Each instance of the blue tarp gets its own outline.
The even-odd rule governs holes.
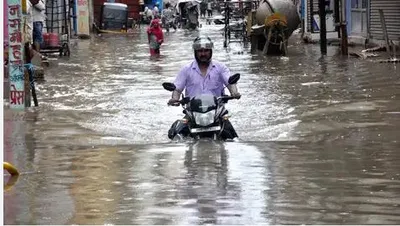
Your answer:
[[[163,9],[163,0],[151,0],[153,1],[149,4],[145,4],[145,7],[146,5],[149,9],[153,9],[155,5],[158,1],[159,5],[160,14]]]

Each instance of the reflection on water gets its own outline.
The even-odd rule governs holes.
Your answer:
[[[234,73],[242,73],[238,86],[243,96],[240,100],[228,102],[227,107],[241,141],[224,143],[207,141],[177,144],[168,142],[167,131],[173,121],[182,116],[182,109],[165,106],[171,94],[161,88],[161,82],[173,80],[180,67],[192,59],[191,41],[197,33],[178,31],[167,36],[160,59],[150,59],[144,32],[125,37],[107,36],[79,41],[70,59],[62,58],[46,72],[46,81],[37,86],[40,107],[23,113],[14,113],[6,109],[4,123],[4,160],[13,163],[22,172],[15,184],[4,192],[4,220],[6,224],[259,224],[394,224],[400,223],[399,210],[400,173],[398,145],[400,72],[392,65],[374,64],[356,59],[340,58],[335,47],[329,47],[327,56],[320,57],[318,46],[305,46],[294,43],[289,47],[289,57],[266,57],[256,54],[250,54],[233,44],[228,50],[223,49],[220,28],[204,26],[198,33],[207,34],[215,41],[214,57],[228,65]],[[4,182],[10,178],[4,175]]]
[[[400,219],[398,215],[399,206],[400,170],[396,160],[388,158],[387,152],[366,153],[362,156],[357,155],[362,149],[355,148],[351,151],[316,145],[276,143],[256,143],[252,145],[243,143],[214,143],[210,141],[203,141],[192,144],[139,145],[134,148],[129,146],[109,147],[54,147],[53,151],[55,156],[43,158],[37,163],[35,173],[21,176],[20,180],[5,196],[6,209],[14,207],[14,214],[7,214],[6,223],[29,224],[192,224],[293,224],[297,223],[314,224],[332,223],[337,224],[355,224],[359,222],[375,224],[396,224]]]

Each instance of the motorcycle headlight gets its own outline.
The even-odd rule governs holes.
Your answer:
[[[215,115],[215,111],[213,110],[206,113],[193,112],[194,120],[195,118],[195,123],[201,126],[207,126],[213,123],[214,123]]]

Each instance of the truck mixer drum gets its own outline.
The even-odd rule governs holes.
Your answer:
[[[291,0],[262,0],[254,15],[254,22],[251,31],[252,41],[251,43],[252,51],[256,50],[260,50],[264,52],[264,54],[286,54],[287,50],[286,48],[288,39],[291,35],[298,27],[300,23],[300,19],[296,7]]]

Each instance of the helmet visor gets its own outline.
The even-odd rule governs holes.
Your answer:
[[[201,39],[196,41],[193,43],[193,48],[194,50],[207,49],[211,49],[209,50],[213,49],[213,43],[209,40],[205,39]]]

